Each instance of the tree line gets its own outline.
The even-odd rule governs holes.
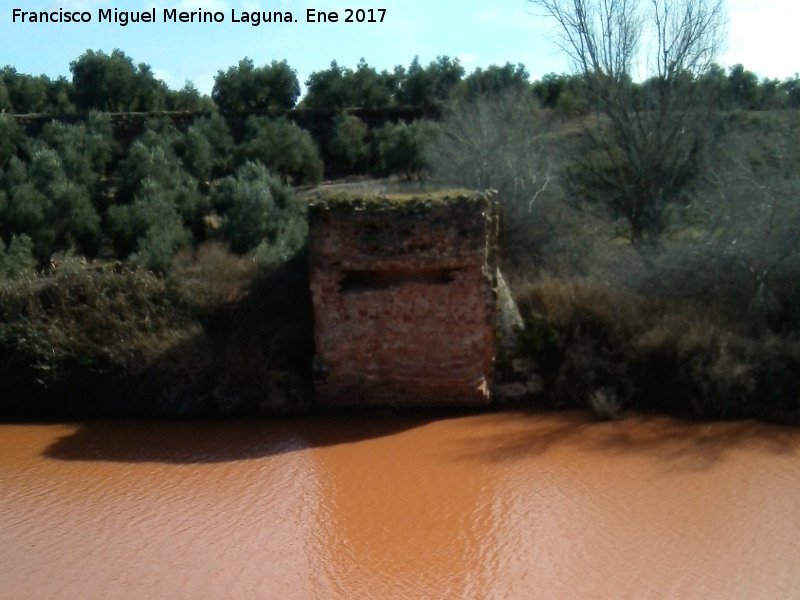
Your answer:
[[[137,62],[118,48],[109,54],[89,49],[70,63],[71,80],[62,76],[54,79],[20,73],[12,65],[0,69],[0,111],[15,114],[49,113],[54,114],[84,113],[93,110],[107,112],[208,111],[239,112],[253,111],[278,112],[296,108],[339,110],[349,108],[379,109],[393,107],[417,107],[432,113],[453,99],[473,100],[481,96],[514,93],[531,94],[543,107],[554,109],[566,116],[586,113],[594,109],[591,78],[587,73],[559,74],[551,73],[533,82],[525,65],[508,63],[475,69],[468,74],[458,59],[441,56],[425,65],[415,57],[408,67],[397,66],[392,70],[378,70],[362,59],[353,69],[333,62],[325,69],[311,73],[305,82],[306,92],[301,99],[301,86],[296,71],[284,59],[257,66],[251,58],[244,58],[235,65],[217,72],[211,96],[204,95],[189,81],[179,90],[172,90],[154,74],[149,64]],[[740,64],[727,69],[715,64],[696,77],[689,76],[692,84],[711,96],[713,105],[720,110],[767,110],[800,108],[800,77],[779,79],[760,78]],[[659,79],[654,77],[640,83],[630,82],[642,103]]]
[[[551,75],[532,83],[524,65],[493,66],[466,74],[459,62],[443,56],[424,67],[416,58],[409,67],[379,72],[362,61],[354,70],[334,64],[310,75],[302,101],[296,72],[284,61],[258,67],[249,59],[218,73],[211,97],[203,96],[189,84],[180,91],[169,90],[144,63],[137,65],[119,49],[109,55],[89,50],[71,64],[73,80],[27,77],[6,66],[0,86],[0,193],[0,270],[9,275],[47,266],[54,253],[73,252],[83,256],[137,260],[155,271],[166,271],[176,251],[217,238],[239,254],[260,249],[271,260],[296,248],[302,236],[302,212],[291,188],[319,183],[323,176],[366,175],[418,178],[427,173],[454,184],[497,188],[508,200],[509,212],[522,211],[512,222],[524,222],[534,194],[552,189],[556,178],[568,187],[570,197],[604,208],[627,223],[632,242],[657,241],[666,229],[669,211],[698,170],[701,134],[707,129],[710,113],[736,107],[749,109],[788,106],[800,100],[799,80],[761,81],[738,65],[726,72],[714,64],[697,76],[677,74],[671,84],[673,97],[688,99],[703,111],[652,110],[664,104],[663,81],[656,77],[637,85],[623,75],[611,88],[589,69],[572,75]],[[583,130],[591,145],[576,143],[573,164],[553,171],[538,148],[545,113],[555,118],[591,113],[606,114],[607,121],[621,130]],[[143,133],[128,144],[121,144],[109,112],[154,111],[170,109],[194,112],[190,126],[179,130],[167,117],[147,119]],[[404,106],[418,107],[420,115],[435,113],[437,120],[421,118],[370,123],[347,110],[352,107],[378,111]],[[76,122],[49,121],[35,136],[28,136],[11,113],[43,111],[65,114],[79,110]],[[294,107],[328,111],[330,119],[313,134],[285,115]],[[231,115],[237,115],[242,127],[231,129]]]

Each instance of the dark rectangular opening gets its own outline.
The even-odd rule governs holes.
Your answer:
[[[411,284],[445,285],[453,281],[453,269],[429,269],[422,269],[368,270],[355,270],[346,272],[340,283],[340,292],[345,293],[356,293],[368,291],[383,290],[393,287]]]

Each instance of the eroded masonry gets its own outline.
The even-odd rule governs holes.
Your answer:
[[[312,201],[309,208],[310,259],[316,342],[315,385],[317,402],[323,406],[404,405],[487,405],[492,385],[496,314],[496,266],[497,204],[490,194],[427,198],[328,198]]]

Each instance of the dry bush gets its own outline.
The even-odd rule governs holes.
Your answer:
[[[0,414],[51,418],[96,415],[191,415],[258,414],[306,409],[310,395],[313,341],[307,259],[302,253],[268,274],[246,264],[248,259],[233,257],[221,246],[207,246],[188,258],[167,278],[125,265],[78,265],[40,277],[0,283],[0,377],[5,387],[0,399]]]
[[[312,313],[307,251],[303,249],[290,259],[268,273],[258,270],[239,301],[221,307],[203,318],[203,345],[207,344],[213,358],[213,369],[194,393],[205,397],[207,406],[198,408],[202,412],[233,414],[258,414],[304,410],[310,406],[313,355],[314,351]],[[173,358],[181,359],[181,352],[177,350],[169,357],[164,357],[157,367],[167,382],[170,378],[169,369]]]
[[[142,373],[151,362],[172,346],[197,334],[200,326],[176,304],[174,290],[163,280],[148,272],[130,267],[110,265],[103,269],[68,269],[35,278],[4,283],[0,289],[0,376],[5,385],[1,411],[36,412],[47,399],[56,403],[51,406],[53,413],[70,412],[68,404],[75,398],[91,410],[104,404],[112,405],[114,395],[125,396],[124,381]]]
[[[686,202],[665,213],[669,226],[658,244],[636,248],[618,234],[619,224],[585,210],[573,210],[558,181],[536,200],[532,209],[547,206],[547,215],[557,226],[557,235],[538,237],[531,245],[539,244],[538,261],[532,253],[505,260],[510,282],[533,279],[536,285],[517,285],[520,304],[527,321],[527,347],[540,361],[553,404],[588,406],[609,417],[626,406],[658,407],[710,416],[757,416],[767,418],[796,419],[800,398],[800,206],[797,202],[800,120],[795,114],[721,117],[717,126],[721,151],[705,157],[707,170],[686,193]]]
[[[551,402],[556,405],[589,406],[608,416],[627,406],[688,411],[707,417],[729,417],[752,416],[787,420],[800,417],[800,343],[790,336],[781,337],[772,333],[756,333],[731,323],[708,311],[685,305],[616,292],[596,285],[574,284],[556,280],[544,280],[523,288],[518,295],[519,306],[526,321],[526,346],[541,364]]]
[[[526,252],[506,257],[505,265],[514,267],[517,276],[529,277],[543,275],[610,288],[616,291],[693,306],[712,306],[726,319],[759,331],[771,331],[780,335],[797,335],[800,331],[800,204],[795,200],[800,187],[800,118],[792,114],[720,116],[717,123],[718,151],[705,157],[707,171],[686,191],[685,204],[673,207],[665,215],[670,225],[657,245],[634,248],[618,233],[620,223],[587,211],[571,210],[569,199],[560,188],[558,178],[537,200],[532,210],[540,223],[552,223],[556,234],[542,233],[541,225],[529,229],[530,245],[539,248],[539,255]],[[545,214],[539,219],[538,208]]]
[[[717,288],[708,300],[715,301],[759,326],[765,326],[773,330],[800,333],[800,307],[797,300],[797,282],[800,278],[800,204],[797,199],[800,188],[800,116],[793,113],[768,113],[750,118],[733,118],[722,126],[722,151],[709,159],[710,171],[694,192],[692,216],[703,225],[696,236],[696,263],[706,263],[705,270]]]
[[[218,242],[207,242],[192,250],[188,249],[183,251],[176,257],[171,275],[173,279],[179,282],[188,295],[187,300],[199,307],[216,307],[239,301],[247,291],[257,273],[256,263],[250,258],[231,253],[226,244]]]

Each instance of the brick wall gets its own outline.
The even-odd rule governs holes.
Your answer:
[[[403,199],[317,199],[309,205],[311,287],[314,310],[316,352],[315,367],[316,400],[320,405],[466,405],[487,404],[492,383],[496,312],[494,252],[497,226],[495,201],[488,195]]]

